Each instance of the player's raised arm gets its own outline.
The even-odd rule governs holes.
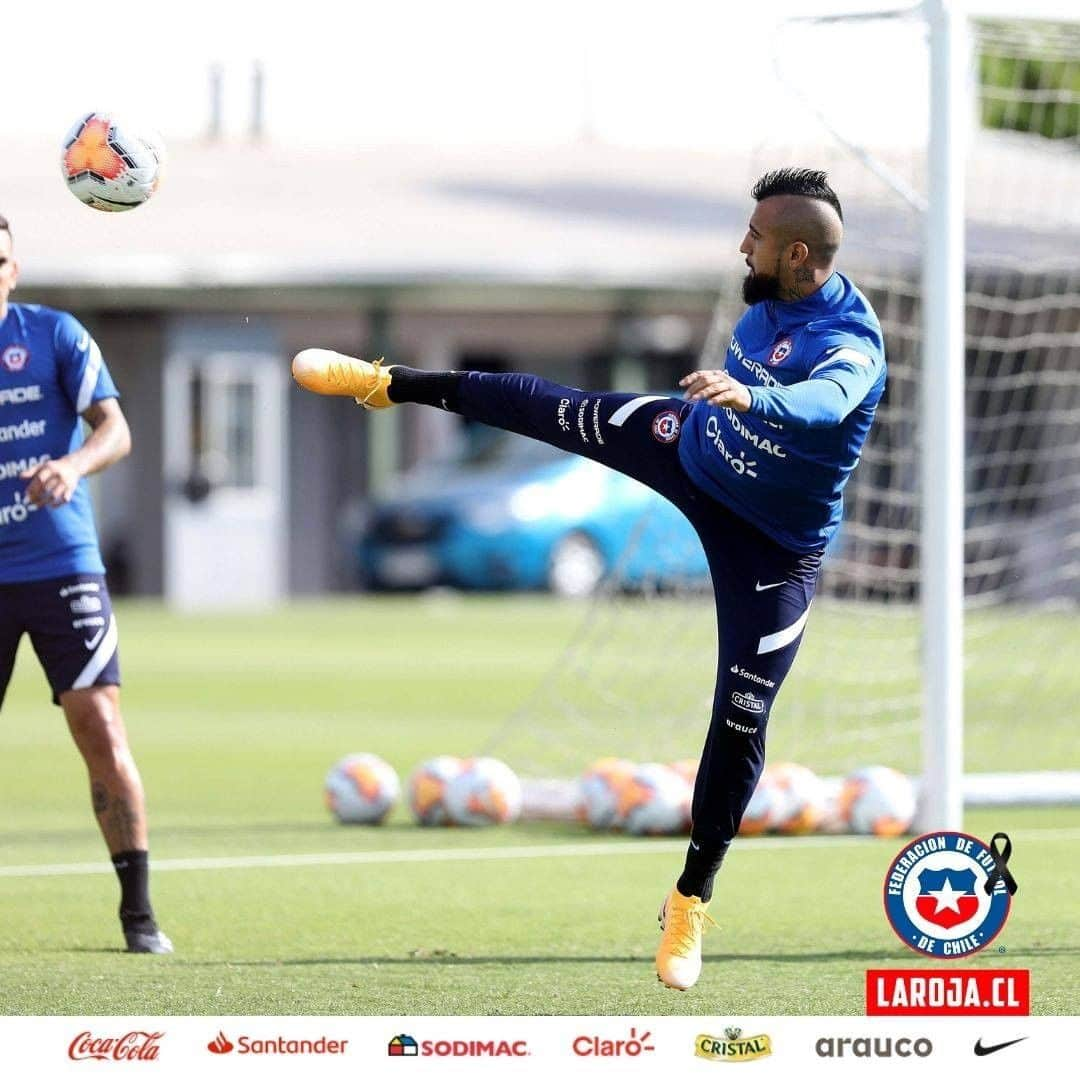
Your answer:
[[[747,411],[769,422],[793,428],[819,428],[837,426],[864,400],[871,389],[885,378],[884,362],[879,358],[846,346],[835,351],[812,370],[808,379],[784,386],[746,388],[749,401]]]

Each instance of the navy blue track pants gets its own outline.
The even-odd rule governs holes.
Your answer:
[[[558,385],[532,375],[467,372],[460,383],[460,412],[470,419],[530,437],[604,464],[641,482],[667,498],[686,515],[700,537],[711,573],[716,603],[719,655],[711,719],[694,790],[692,839],[698,844],[725,847],[735,835],[763,768],[766,727],[773,702],[795,657],[820,572],[822,554],[798,555],[781,546],[694,486],[679,463],[678,443],[683,419],[692,405],[678,398],[612,392],[594,393]]]

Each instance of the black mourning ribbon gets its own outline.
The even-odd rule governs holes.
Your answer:
[[[1003,881],[1010,896],[1014,895],[1018,889],[1017,883],[1011,872],[1007,869],[1007,864],[1012,852],[1012,846],[1011,841],[1007,834],[1000,832],[994,834],[988,846],[990,854],[994,861],[996,867],[988,876],[984,889],[987,895],[991,894],[999,881]],[[999,840],[1003,841],[1001,852],[994,846]]]

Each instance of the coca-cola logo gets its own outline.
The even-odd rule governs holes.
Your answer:
[[[72,1041],[68,1049],[68,1056],[73,1060],[103,1060],[128,1061],[135,1060],[144,1061],[157,1059],[164,1032],[131,1031],[119,1036],[98,1037],[88,1030],[78,1034]]]

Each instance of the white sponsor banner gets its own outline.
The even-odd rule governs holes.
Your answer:
[[[269,1077],[349,1077],[358,1080],[400,1080],[404,1076],[460,1078],[495,1077],[580,1077],[685,1075],[695,1077],[725,1076],[729,1065],[740,1064],[738,1077],[825,1077],[905,1074],[921,1068],[924,1075],[976,1075],[982,1080],[1020,1075],[1058,1076],[1073,1057],[1077,1025],[1074,1017],[915,1018],[909,1021],[861,1017],[741,1017],[727,1015],[692,1017],[70,1017],[0,1017],[0,1043],[4,1048],[4,1075],[51,1078],[147,1076],[160,1078]]]

